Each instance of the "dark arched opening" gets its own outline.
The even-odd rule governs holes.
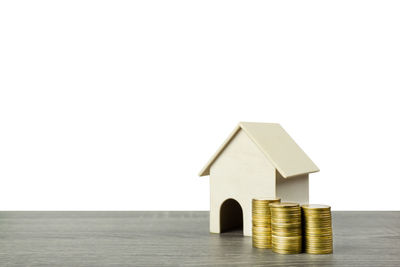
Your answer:
[[[243,230],[243,214],[242,209],[240,205],[236,200],[232,199],[226,199],[221,206],[220,211],[220,229],[221,233],[224,232],[235,230]]]

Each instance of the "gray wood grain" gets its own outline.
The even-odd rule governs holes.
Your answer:
[[[241,236],[241,232],[234,232],[218,235],[208,233],[208,212],[0,212],[0,266],[205,266],[400,266],[400,212],[333,212],[334,248],[334,255],[311,255],[307,254],[291,255],[279,255],[270,251],[252,248],[251,238]]]

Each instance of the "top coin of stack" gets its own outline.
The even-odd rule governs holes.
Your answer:
[[[304,226],[304,234],[305,252],[313,254],[329,254],[333,252],[332,234],[331,213],[330,206],[324,205],[311,204],[309,205],[302,205],[303,218]]]
[[[270,203],[271,215],[272,237],[272,250],[277,253],[284,254],[294,254],[301,253],[302,247],[302,240],[301,217],[301,211],[300,207],[298,203],[285,202],[281,203]]]
[[[271,248],[271,215],[269,205],[271,203],[280,202],[279,198],[275,199],[271,198],[257,198],[252,200],[252,223],[253,221],[252,234],[253,246],[259,248]]]

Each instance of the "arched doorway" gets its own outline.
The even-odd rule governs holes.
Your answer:
[[[226,199],[222,204],[220,210],[220,229],[221,233],[234,230],[243,230],[243,212],[241,207],[239,203],[234,199]]]

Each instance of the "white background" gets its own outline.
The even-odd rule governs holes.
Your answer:
[[[320,168],[321,172],[311,175],[311,202],[331,204],[334,210],[383,210],[400,209],[400,126],[399,122],[400,106],[400,3],[395,1],[153,1],[2,1],[0,9],[0,210],[207,210],[209,203],[209,177],[197,178],[199,171],[239,121],[279,122]]]

